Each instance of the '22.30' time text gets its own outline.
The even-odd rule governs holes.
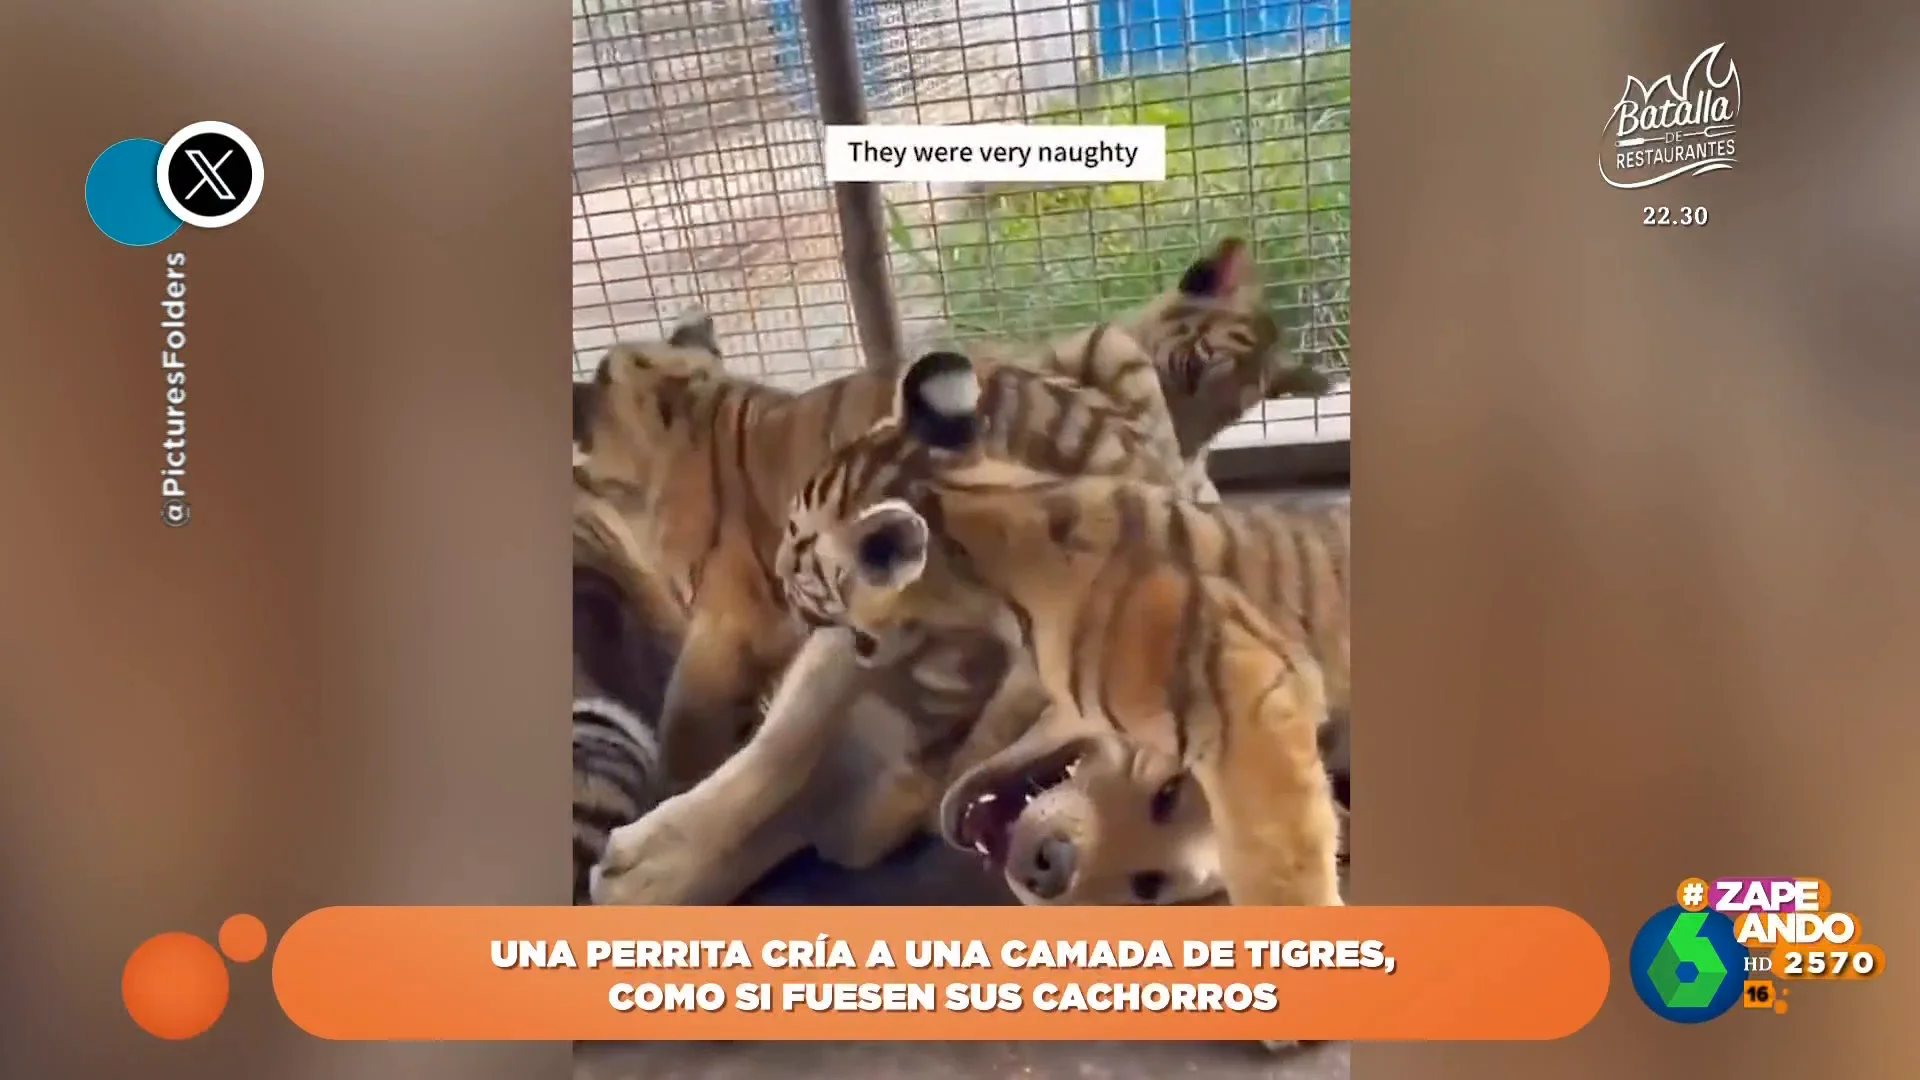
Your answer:
[[[1683,206],[1677,207],[1655,206],[1643,207],[1641,223],[1646,226],[1679,226],[1686,227],[1705,226],[1708,222],[1708,209],[1704,206]]]

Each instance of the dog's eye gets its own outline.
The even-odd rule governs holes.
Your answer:
[[[1183,777],[1175,776],[1159,788],[1152,797],[1150,804],[1150,813],[1153,821],[1157,824],[1166,824],[1171,818],[1177,808]]]
[[[861,659],[872,659],[878,649],[878,640],[871,635],[859,630],[853,630],[853,645],[857,657]]]
[[[1158,871],[1143,871],[1133,875],[1131,879],[1132,892],[1139,901],[1150,903],[1155,901],[1164,890],[1166,883],[1166,875]]]

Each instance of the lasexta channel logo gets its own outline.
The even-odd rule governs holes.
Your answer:
[[[1653,1012],[1665,1019],[1680,1023],[1700,1023],[1722,1015],[1740,1001],[1748,949],[1737,941],[1735,924],[1727,915],[1711,910],[1690,911],[1677,903],[1658,912],[1644,924],[1634,938],[1628,959],[1635,992]]]

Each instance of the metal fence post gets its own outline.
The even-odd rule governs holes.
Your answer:
[[[858,337],[869,366],[894,365],[902,360],[902,341],[892,286],[880,189],[877,183],[842,183],[832,185],[842,244],[842,258]],[[821,125],[856,125],[868,122],[849,0],[801,0],[801,15],[808,42]]]

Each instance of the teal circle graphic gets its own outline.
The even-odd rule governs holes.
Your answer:
[[[1731,1009],[1741,998],[1748,949],[1738,942],[1734,922],[1725,914],[1709,910],[1689,912],[1676,904],[1659,911],[1643,925],[1632,942],[1628,961],[1633,987],[1644,1004],[1659,1017],[1678,1023],[1700,1023],[1717,1017]]]
[[[108,147],[94,161],[85,179],[85,200],[89,216],[104,235],[124,246],[147,247],[169,239],[183,224],[166,206],[158,189],[157,168],[164,145],[159,141],[138,138],[122,140]]]

